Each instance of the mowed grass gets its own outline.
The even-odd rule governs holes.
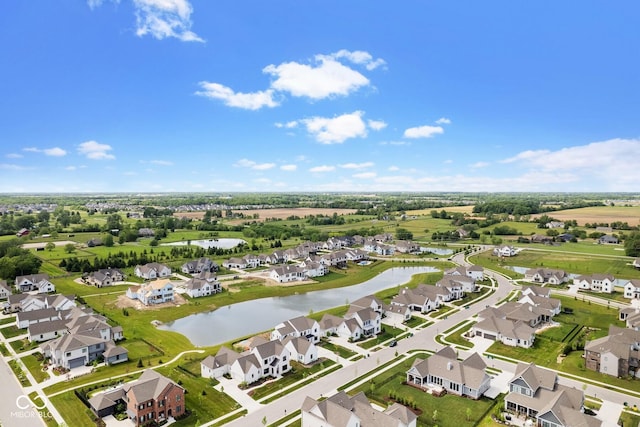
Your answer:
[[[20,359],[21,360],[38,383],[48,379],[50,377],[48,372],[42,370],[42,362],[35,357],[37,356],[33,355],[28,355]]]
[[[87,427],[96,425],[92,411],[83,404],[73,391],[69,391],[50,398],[51,402],[63,417],[66,425],[70,426]]]
[[[587,254],[550,252],[546,251],[533,251],[525,249],[513,257],[501,258],[492,255],[490,250],[470,257],[471,262],[502,272],[514,278],[520,278],[524,277],[505,267],[514,266],[532,268],[541,268],[562,269],[568,273],[581,274],[604,273],[613,275],[617,278],[631,279],[640,277],[640,271],[635,269],[630,263],[630,258],[622,257],[607,257],[591,256]]]
[[[439,397],[434,397],[430,394],[402,383],[406,380],[406,372],[411,366],[416,357],[425,358],[427,355],[418,355],[410,358],[357,387],[347,392],[352,396],[360,392],[364,392],[370,400],[385,408],[394,402],[389,399],[389,393],[394,393],[410,402],[414,402],[421,412],[418,417],[418,426],[432,426],[449,427],[474,426],[496,402],[487,398],[474,400],[449,394]],[[467,409],[469,409],[470,416],[467,420]],[[437,417],[434,421],[434,411]]]

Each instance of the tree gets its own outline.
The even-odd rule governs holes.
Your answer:
[[[50,252],[54,249],[55,249],[55,244],[53,242],[49,242],[45,245],[45,249]]]
[[[114,245],[114,240],[112,235],[110,234],[109,234],[105,237],[104,241],[104,245],[107,247],[113,247]]]
[[[75,252],[75,246],[73,243],[69,243],[64,246],[64,248],[65,252],[70,254],[74,252]]]
[[[636,257],[640,256],[640,232],[634,231],[627,236],[624,242],[625,253],[627,256]]]

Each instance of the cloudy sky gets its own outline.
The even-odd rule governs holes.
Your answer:
[[[0,192],[71,192],[400,191],[640,191],[640,123],[640,3],[636,0],[605,2],[428,1],[172,0],[36,0],[5,3],[0,18]]]

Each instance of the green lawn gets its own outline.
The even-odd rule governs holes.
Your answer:
[[[37,347],[40,344],[36,342],[31,342],[26,338],[24,339],[15,340],[10,342],[9,343],[12,348],[13,348],[16,353],[20,353]]]
[[[222,416],[240,407],[239,404],[226,394],[218,391],[213,388],[210,380],[196,375],[184,371],[174,366],[158,368],[158,372],[170,378],[182,386],[188,391],[186,395],[186,408],[191,411],[191,415],[183,420],[178,421],[173,425],[180,426],[197,426]]]
[[[285,374],[278,380],[270,382],[258,387],[251,391],[249,393],[254,400],[259,401],[265,397],[266,397],[298,382],[303,380],[311,375],[335,364],[335,362],[327,359],[319,359],[318,362],[309,367],[307,367],[295,362],[291,362],[291,370]]]
[[[360,386],[348,391],[351,396],[359,392],[364,392],[370,400],[385,407],[394,402],[389,397],[391,393],[397,399],[411,404],[415,403],[420,413],[418,417],[418,425],[423,426],[457,427],[464,426],[473,426],[495,405],[495,401],[485,398],[474,400],[447,394],[441,397],[435,397],[416,388],[402,384],[406,379],[406,373],[416,356],[414,356],[375,377]],[[467,409],[471,416],[467,420]],[[435,420],[433,419],[434,411],[437,415]]]
[[[14,316],[10,316],[2,319],[0,319],[0,325],[4,325],[12,323],[15,323],[16,319]]]
[[[48,372],[42,370],[42,361],[38,359],[35,354],[31,354],[21,358],[21,360],[38,383],[48,379],[50,376]]]
[[[640,416],[639,414],[626,411],[622,411],[618,421],[618,425],[622,427],[636,427],[640,426]]]
[[[405,326],[411,328],[415,328],[425,324],[425,323],[429,322],[429,320],[422,317],[416,316],[412,316],[409,320],[404,323]]]
[[[29,380],[26,376],[22,369],[18,364],[19,363],[15,360],[11,360],[7,362],[9,366],[20,383],[23,387],[27,387],[31,386],[31,382]]]
[[[640,278],[640,272],[630,265],[632,258],[624,257],[622,252],[619,257],[606,257],[581,253],[570,253],[564,252],[560,255],[555,251],[535,251],[525,250],[512,257],[499,259],[491,254],[491,250],[470,257],[470,262],[502,272],[514,278],[520,278],[524,276],[506,268],[510,266],[515,266],[531,268],[546,268],[561,269],[569,273],[581,274],[604,273],[611,274],[618,278],[629,279]]]
[[[95,417],[92,411],[83,404],[73,391],[70,391],[50,398],[50,400],[57,410],[62,415],[66,425],[70,426],[87,427],[96,425],[97,424],[93,421]]]
[[[4,343],[0,343],[0,354],[3,356],[9,356],[10,354],[6,347]]]
[[[369,349],[386,341],[391,339],[396,338],[404,332],[404,330],[387,325],[383,325],[381,333],[376,336],[358,344],[361,347],[365,349]]]
[[[351,350],[346,348],[330,342],[323,338],[318,345],[326,349],[335,353],[340,357],[347,359],[356,355],[357,353]]]
[[[26,329],[20,329],[15,325],[10,325],[12,326],[5,327],[1,329],[0,330],[3,336],[7,339],[13,338],[23,334],[24,334],[28,333]]]

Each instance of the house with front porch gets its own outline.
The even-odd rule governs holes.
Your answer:
[[[553,285],[559,285],[568,281],[569,277],[565,271],[556,269],[536,268],[528,269],[525,273],[525,281],[543,284],[546,283]]]
[[[419,251],[421,246],[414,242],[405,240],[401,240],[395,243],[395,250],[400,253],[414,253]]]
[[[483,280],[484,276],[484,271],[483,267],[476,265],[471,266],[458,266],[445,271],[445,275],[460,276],[466,276],[471,278],[475,281],[479,281]]]
[[[181,271],[186,274],[197,274],[203,272],[214,272],[218,270],[218,264],[214,262],[208,257],[202,257],[197,259],[189,261],[185,263],[181,266]]]
[[[319,322],[320,335],[324,337],[333,335],[337,335],[337,331],[340,326],[344,321],[344,319],[337,316],[331,314],[325,313]]]
[[[493,249],[493,255],[495,255],[501,257],[511,257],[516,255],[517,254],[517,250],[512,246],[508,245],[501,245]]]
[[[366,337],[371,336],[375,336],[381,332],[381,320],[382,316],[380,312],[377,312],[370,308],[362,308],[351,306],[344,316],[345,320],[355,320],[362,331],[362,336]]]
[[[417,358],[406,374],[406,383],[424,389],[431,387],[439,387],[451,394],[478,399],[490,388],[491,377],[486,373],[486,365],[479,353],[474,353],[463,361],[459,361],[455,350],[448,345],[426,359]]]
[[[111,286],[115,283],[124,281],[126,279],[126,275],[118,268],[108,268],[95,271],[89,274],[87,281],[97,287]]]
[[[640,331],[628,328],[621,328],[614,325],[610,325],[608,335],[604,337],[589,341],[585,345],[584,349],[585,367],[590,370],[617,377],[640,377]]]
[[[220,283],[216,280],[210,281],[205,279],[195,278],[191,278],[185,282],[183,286],[186,294],[193,298],[197,298],[214,294],[222,291],[222,287]]]
[[[311,342],[316,343],[320,341],[320,327],[318,322],[313,319],[304,316],[300,316],[281,323],[277,325],[271,333],[270,338],[272,340],[283,340],[288,337],[293,338],[301,337]]]
[[[152,305],[170,302],[174,302],[174,284],[168,279],[161,279],[142,284],[138,286],[130,286],[126,292],[127,297],[131,299],[136,299],[145,305]]]
[[[608,274],[595,273],[591,275],[580,275],[573,280],[574,285],[578,285],[580,290],[585,290],[594,292],[613,293],[615,281],[615,276]]]
[[[405,322],[411,319],[412,315],[412,311],[408,306],[404,305],[389,304],[385,304],[383,307],[383,311],[384,317],[382,318],[382,322],[389,325],[396,326],[400,325]]]
[[[29,275],[16,276],[15,280],[15,287],[20,292],[34,292],[39,294],[43,294],[55,292],[55,286],[49,279],[49,274],[33,274]]]
[[[224,375],[230,374],[230,367],[240,355],[227,347],[222,346],[216,354],[215,356],[209,355],[201,362],[201,376],[205,378],[218,378]]]
[[[308,365],[318,360],[318,353],[316,345],[312,342],[302,337],[295,337],[295,338],[288,336],[282,342],[290,353],[291,359],[304,365]]]
[[[509,393],[505,398],[505,410],[535,420],[537,426],[552,427],[574,427],[578,426],[591,427],[598,427],[602,425],[601,421],[584,413],[584,393],[580,390],[558,384],[558,377],[556,372],[539,367],[532,363],[528,364],[519,361],[514,375],[509,384]]]
[[[628,299],[640,299],[640,279],[631,279],[625,284],[624,289],[624,297]]]
[[[288,283],[294,281],[301,281],[307,279],[307,277],[303,268],[297,265],[290,265],[286,264],[270,268],[269,277],[277,282],[282,283]]]
[[[8,299],[9,296],[12,295],[12,290],[10,285],[8,285],[6,280],[0,280],[0,299]]]
[[[223,267],[227,268],[228,269],[244,269],[248,268],[248,265],[246,260],[242,258],[234,257],[228,259],[223,262]]]
[[[151,262],[144,265],[137,265],[134,270],[134,275],[138,277],[142,278],[146,280],[152,280],[169,277],[172,273],[171,268],[163,264],[155,262]]]

